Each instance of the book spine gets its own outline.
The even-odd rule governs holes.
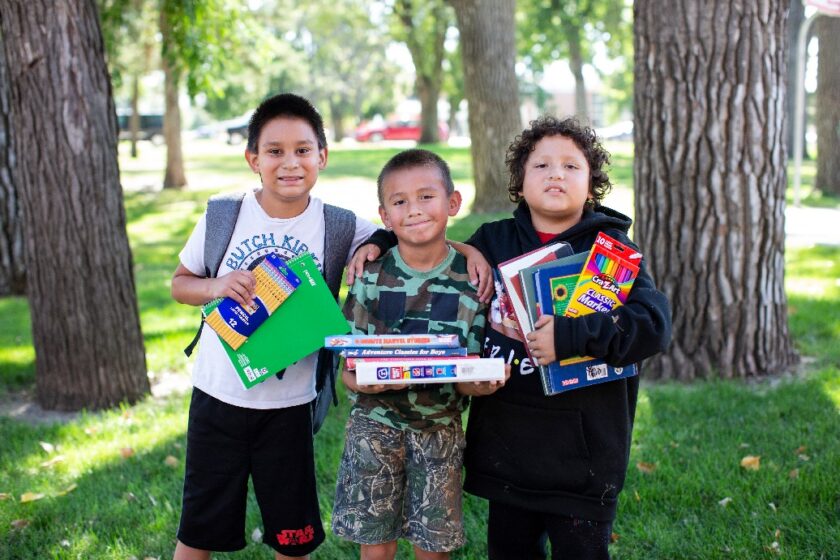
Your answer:
[[[424,347],[429,348],[456,348],[461,345],[457,334],[441,334],[439,335],[353,335],[331,336],[325,337],[325,348],[335,351],[340,351],[347,347],[368,348]]]
[[[407,347],[381,348],[353,347],[343,347],[340,353],[343,357],[364,358],[391,357],[436,357],[459,356],[467,356],[467,349],[462,347],[452,348]]]
[[[398,363],[385,360],[358,360],[356,367],[356,378],[358,383],[364,385],[389,384],[445,383],[452,382],[504,380],[504,360],[500,358],[480,359],[481,358],[468,358],[432,359],[416,359],[402,360]]]
[[[365,361],[375,360],[392,362],[397,363],[404,363],[408,360],[415,360],[419,359],[426,360],[450,360],[453,358],[465,358],[474,359],[478,356],[467,356],[465,349],[454,349],[457,350],[463,350],[463,353],[447,355],[406,355],[400,356],[390,355],[377,356],[369,355],[356,357],[354,356],[345,357],[347,370],[355,370],[357,363]]]

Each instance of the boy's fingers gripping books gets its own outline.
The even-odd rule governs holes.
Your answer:
[[[554,315],[542,315],[534,325],[534,330],[526,335],[531,356],[536,360],[539,365],[546,365],[556,361],[556,354],[554,344]]]
[[[254,275],[251,271],[240,270],[212,280],[213,284],[211,291],[212,299],[228,297],[232,299],[241,306],[250,306],[254,303],[253,299],[255,295],[256,281]]]

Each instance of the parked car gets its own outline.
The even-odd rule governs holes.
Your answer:
[[[150,140],[155,146],[164,144],[163,125],[163,115],[157,114],[140,114],[138,140]],[[118,114],[119,140],[128,140],[132,137],[129,124],[130,114]]]
[[[357,128],[354,135],[356,140],[360,142],[378,142],[384,140],[408,140],[419,141],[421,134],[421,127],[419,121],[409,120],[400,120],[381,123],[364,123]],[[440,141],[444,142],[448,139],[449,133],[448,126],[441,122],[438,126],[439,137]]]

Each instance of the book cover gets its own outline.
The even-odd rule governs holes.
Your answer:
[[[202,310],[207,324],[226,342],[234,349],[238,349],[253,333],[300,285],[300,278],[290,269],[279,255],[271,252],[253,271],[256,283],[254,303],[250,306],[241,305],[231,298],[218,298],[205,305]]]
[[[538,316],[544,314],[563,315],[576,286],[583,267],[588,255],[587,253],[579,253],[572,256],[557,260],[547,266],[535,271],[533,278],[536,294]]]
[[[467,357],[468,355],[465,348],[457,348],[453,349],[427,349],[432,353],[423,353],[403,355],[383,355],[377,356],[373,355],[359,356],[351,356],[345,357],[345,362],[347,369],[351,371],[355,370],[356,364],[360,360],[379,360],[393,362],[403,362],[408,358],[413,359],[436,360],[447,360],[456,357]]]
[[[388,384],[409,384],[442,383],[473,381],[503,380],[505,375],[504,359],[498,358],[463,357],[465,358],[409,359],[395,361],[370,359],[356,359],[356,377],[357,383],[365,385]]]
[[[359,347],[346,347],[341,350],[340,354],[347,358],[401,357],[432,357],[463,356],[467,356],[467,349],[462,347],[450,348],[416,347],[373,348]]]
[[[515,323],[514,327],[523,341],[526,335],[534,329],[529,327],[528,318],[520,282],[519,271],[525,268],[567,256],[572,254],[571,246],[564,242],[558,242],[540,248],[500,264],[498,268],[505,293],[499,295],[500,300],[506,298]]]
[[[411,335],[355,335],[327,336],[324,340],[324,347],[334,351],[340,351],[348,347],[371,348],[421,347],[432,348],[456,348],[460,346],[460,341],[457,334],[413,334]]]
[[[286,264],[302,280],[293,297],[289,297],[236,351],[222,340],[222,344],[245,388],[251,388],[322,347],[326,335],[349,332],[348,324],[319,271],[311,254],[306,253],[289,260]]]

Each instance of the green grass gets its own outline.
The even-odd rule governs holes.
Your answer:
[[[612,554],[615,559],[686,558],[829,558],[840,546],[837,527],[840,522],[840,451],[836,438],[840,394],[840,247],[789,248],[786,273],[791,329],[798,349],[808,363],[798,374],[759,382],[711,382],[692,384],[642,384],[626,487],[621,495]],[[171,557],[179,514],[185,445],[187,395],[174,395],[111,411],[83,414],[64,424],[31,424],[0,417],[0,558],[113,559]],[[191,189],[184,192],[157,192],[143,187],[160,181],[159,150],[141,143],[141,160],[121,160],[127,190],[125,200],[149,370],[155,377],[167,371],[186,376],[190,363],[181,353],[198,326],[196,310],[172,302],[168,284],[180,250],[211,192],[242,187],[255,181],[242,160],[241,149],[198,142],[187,146]],[[27,300],[21,298],[0,298],[0,400],[33,387],[34,365]],[[316,439],[318,492],[325,525],[329,527],[335,479],[349,405],[344,398]],[[373,183],[381,165],[398,150],[378,147],[354,150],[333,148],[324,182],[356,178]],[[453,558],[485,559],[486,502],[466,495],[465,514],[468,542]],[[613,154],[612,176],[620,189],[632,187],[632,148],[624,144],[609,147]],[[249,544],[244,552],[217,558],[257,559],[270,557],[264,546],[250,542],[251,533],[260,526],[258,508],[250,496],[246,529]],[[457,182],[468,183],[472,177],[467,149],[435,147],[451,164]],[[509,215],[464,215],[450,226],[450,239],[465,239],[484,221]],[[356,548],[330,535],[314,557],[322,559],[356,558]],[[759,471],[747,471],[739,463],[747,455],[761,456]],[[21,503],[20,496],[28,492],[45,495],[37,501]],[[402,542],[399,557],[408,556],[408,546]],[[28,524],[20,529],[11,525],[20,519]],[[120,452],[126,447],[134,452],[126,458]]]

